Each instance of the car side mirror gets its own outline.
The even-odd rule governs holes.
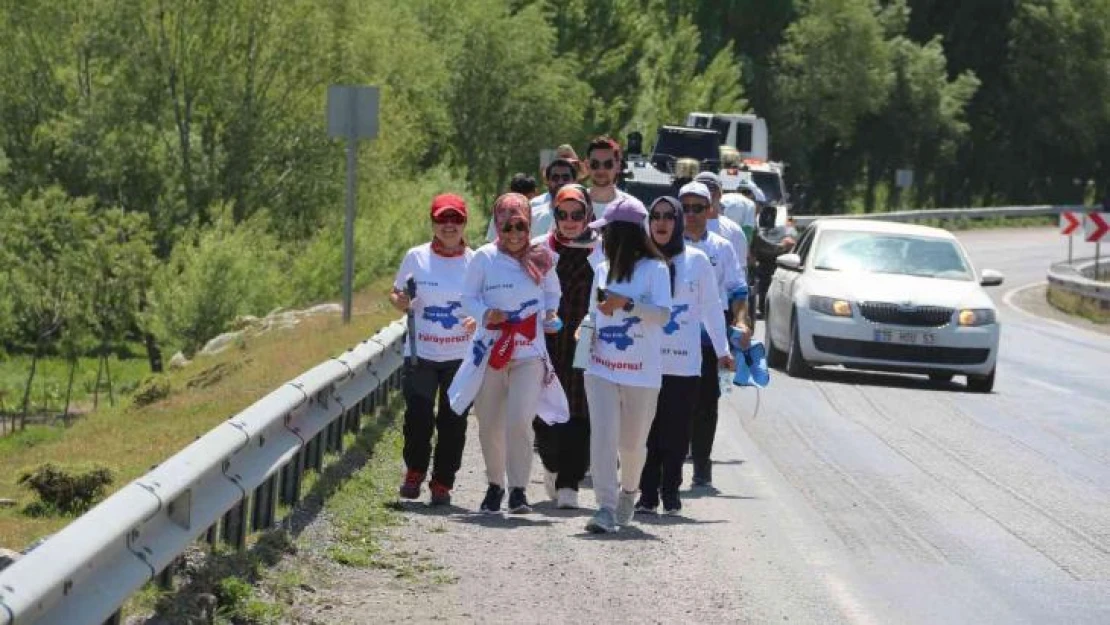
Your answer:
[[[800,272],[802,269],[802,264],[801,257],[795,253],[782,254],[776,258],[776,262],[777,266],[790,271]]]
[[[998,271],[991,269],[984,269],[981,273],[980,285],[984,287],[989,287],[998,286],[1002,284],[1004,280],[1003,274]]]

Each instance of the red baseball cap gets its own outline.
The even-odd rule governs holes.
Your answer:
[[[465,200],[459,196],[454,194],[440,194],[433,199],[430,210],[433,219],[446,212],[453,211],[458,213],[465,218],[467,217],[467,206]]]

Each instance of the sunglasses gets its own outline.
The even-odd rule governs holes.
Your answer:
[[[551,174],[548,178],[549,182],[560,183],[566,183],[570,182],[574,180],[573,174],[568,173],[566,174]]]
[[[648,218],[652,221],[675,221],[676,217],[675,213],[671,212],[651,212]]]
[[[608,170],[613,169],[615,165],[615,161],[612,159],[606,159],[605,161],[601,161],[592,159],[590,161],[590,165],[591,169],[603,169]]]
[[[683,203],[683,210],[690,213],[695,214],[700,214],[707,210],[708,205],[703,203],[695,203],[689,204]]]
[[[460,214],[455,212],[449,212],[447,213],[441,214],[432,218],[433,223],[441,225],[445,225],[449,224],[456,225],[462,225],[466,223],[466,218]]]
[[[569,212],[559,209],[555,209],[555,218],[560,221],[564,221],[568,220],[576,222],[584,221],[586,217],[586,210],[581,210]]]
[[[522,221],[515,221],[504,224],[501,228],[501,232],[506,233],[510,233],[514,231],[523,233],[529,231],[529,226]]]

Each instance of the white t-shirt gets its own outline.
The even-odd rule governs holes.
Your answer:
[[[695,247],[686,245],[684,252],[673,258],[675,269],[674,293],[670,319],[663,327],[662,348],[662,375],[687,376],[700,376],[702,363],[701,330],[703,326],[707,329],[715,351],[719,357],[729,353],[725,329],[724,306],[721,302],[714,278],[713,269],[707,256]]]
[[[729,218],[742,227],[748,236],[756,227],[756,205],[752,200],[739,193],[723,193],[720,202],[721,209],[720,213]]]
[[[734,221],[721,214],[720,218],[707,220],[707,229],[724,237],[733,247],[734,254],[739,265],[738,270],[741,276],[747,276],[748,241],[742,228]]]
[[[462,319],[465,315],[462,310],[461,292],[465,273],[474,254],[474,250],[466,249],[463,255],[455,257],[444,257],[432,252],[430,242],[410,249],[404,257],[395,278],[394,288],[404,291],[407,279],[411,276],[416,281],[416,298],[411,306],[415,316],[417,356],[424,359],[441,362],[464,358],[471,336],[463,329]],[[405,346],[406,354],[410,346],[407,341]]]
[[[597,308],[596,295],[597,289],[606,289],[637,302],[648,303],[669,309],[672,303],[668,268],[661,260],[641,259],[634,267],[631,280],[627,282],[608,283],[609,261],[603,261],[596,269],[592,286],[590,314],[594,321],[593,342],[590,358],[585,373],[605,379],[613,383],[638,387],[657,388],[661,387],[662,363],[661,349],[663,331],[660,325],[645,322],[634,310],[630,313],[617,309],[611,316],[601,314]]]
[[[626,193],[618,189],[614,191],[616,194],[612,201],[603,203],[595,201],[592,201],[595,219],[599,219],[603,216],[605,209],[619,198],[629,196]]]
[[[738,273],[738,266],[732,244],[720,235],[707,231],[702,239],[695,241],[689,238],[686,239],[686,244],[691,245],[705,253],[713,267],[719,291],[719,296],[723,306],[727,307],[731,296],[741,285],[746,285],[746,276]]]
[[[541,206],[550,202],[552,198],[550,192],[544,192],[544,193],[535,197],[530,200],[530,206],[534,208]]]
[[[561,297],[561,290],[554,266],[544,275],[541,284],[536,284],[527,274],[516,259],[500,252],[494,244],[488,244],[479,248],[474,254],[466,273],[462,288],[462,309],[481,324],[488,309],[502,310],[509,314],[510,321],[520,321],[536,313],[536,334],[531,340],[519,335],[514,339],[515,345],[513,359],[537,358],[547,353],[543,332],[543,319],[547,310],[557,311]]]

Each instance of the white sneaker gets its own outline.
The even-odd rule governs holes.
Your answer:
[[[579,508],[578,501],[578,491],[570,488],[558,489],[557,498],[557,508],[562,509],[575,509]]]
[[[633,517],[635,510],[635,503],[638,495],[638,491],[629,492],[622,489],[619,496],[618,504],[615,515],[615,520],[617,524],[623,526],[629,524]]]
[[[558,493],[556,487],[557,473],[549,471],[545,469],[544,482],[545,491],[549,499],[553,501],[557,499]]]

